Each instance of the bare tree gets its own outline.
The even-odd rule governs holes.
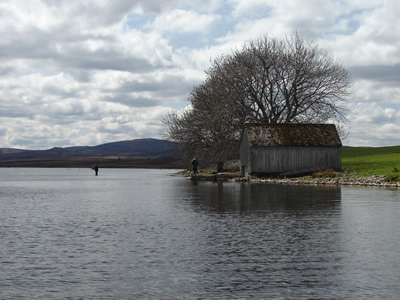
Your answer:
[[[204,163],[218,162],[219,168],[223,169],[223,161],[234,157],[238,154],[238,150],[241,131],[245,120],[245,116],[232,101],[228,96],[229,91],[225,91],[213,77],[201,84],[193,88],[189,96],[189,100],[191,103],[191,108],[180,114],[173,112],[163,118],[164,128],[164,136],[168,139],[177,143],[177,147],[184,159],[188,160],[195,155],[199,156]]]
[[[224,55],[216,58],[206,72],[207,78],[203,83],[193,88],[188,99],[191,104],[191,109],[180,116],[173,114],[163,120],[166,127],[166,135],[169,139],[181,144],[186,153],[202,153],[215,161],[227,159],[238,149],[239,141],[245,122],[286,123],[320,123],[333,122],[342,123],[346,121],[347,108],[351,85],[351,78],[341,62],[333,59],[327,52],[320,49],[317,45],[294,32],[283,40],[265,36],[245,44],[242,49],[234,51],[231,55]]]
[[[349,74],[339,61],[334,61],[332,57],[312,42],[303,38],[296,32],[282,41],[272,38],[264,37],[244,45],[242,49],[234,52],[232,56],[224,56],[215,60],[207,75],[221,77],[231,91],[236,89],[236,93],[244,93],[243,105],[247,110],[252,121],[260,121],[268,123],[324,123],[330,120],[345,121],[348,98],[350,94],[351,80]]]

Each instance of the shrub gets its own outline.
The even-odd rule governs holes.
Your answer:
[[[388,174],[385,176],[385,180],[388,182],[396,182],[399,178],[399,176],[397,175],[392,174]]]
[[[328,177],[333,178],[337,176],[337,174],[334,170],[328,169],[324,169],[326,170],[321,170],[313,172],[312,177],[314,178],[319,177],[323,177],[327,178]]]

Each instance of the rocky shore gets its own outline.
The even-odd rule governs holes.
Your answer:
[[[299,177],[293,178],[263,178],[248,176],[250,177],[239,177],[230,180],[237,182],[259,183],[274,184],[297,184],[320,185],[336,185],[359,186],[368,186],[383,187],[400,188],[400,182],[387,182],[385,176],[374,175],[367,177],[359,177],[355,174],[340,174],[334,177],[318,178]]]
[[[236,170],[228,170],[218,173],[215,172],[211,173],[206,173],[206,172],[194,175],[192,173],[190,169],[173,174],[176,176],[183,176],[190,180],[222,181],[230,181],[246,183],[253,183],[276,184],[319,185],[364,186],[368,186],[392,188],[400,188],[400,181],[389,181],[386,175],[373,175],[365,177],[358,176],[358,173],[349,173],[346,171],[338,172],[332,171],[319,173],[319,176],[293,177],[262,177],[252,176],[242,177],[240,171]]]

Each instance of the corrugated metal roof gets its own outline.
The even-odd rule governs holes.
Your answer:
[[[275,146],[304,146],[335,147],[342,146],[341,141],[336,129],[335,125],[331,124],[277,124],[255,123],[249,123],[244,126],[249,139],[250,146],[272,147]]]

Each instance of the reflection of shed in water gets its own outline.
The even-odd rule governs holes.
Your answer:
[[[259,175],[264,174],[276,175],[281,174],[293,174],[324,169],[332,169],[337,170],[341,169],[341,142],[334,124],[281,124],[247,123],[241,140],[240,155],[242,174],[244,176],[251,174]]]

